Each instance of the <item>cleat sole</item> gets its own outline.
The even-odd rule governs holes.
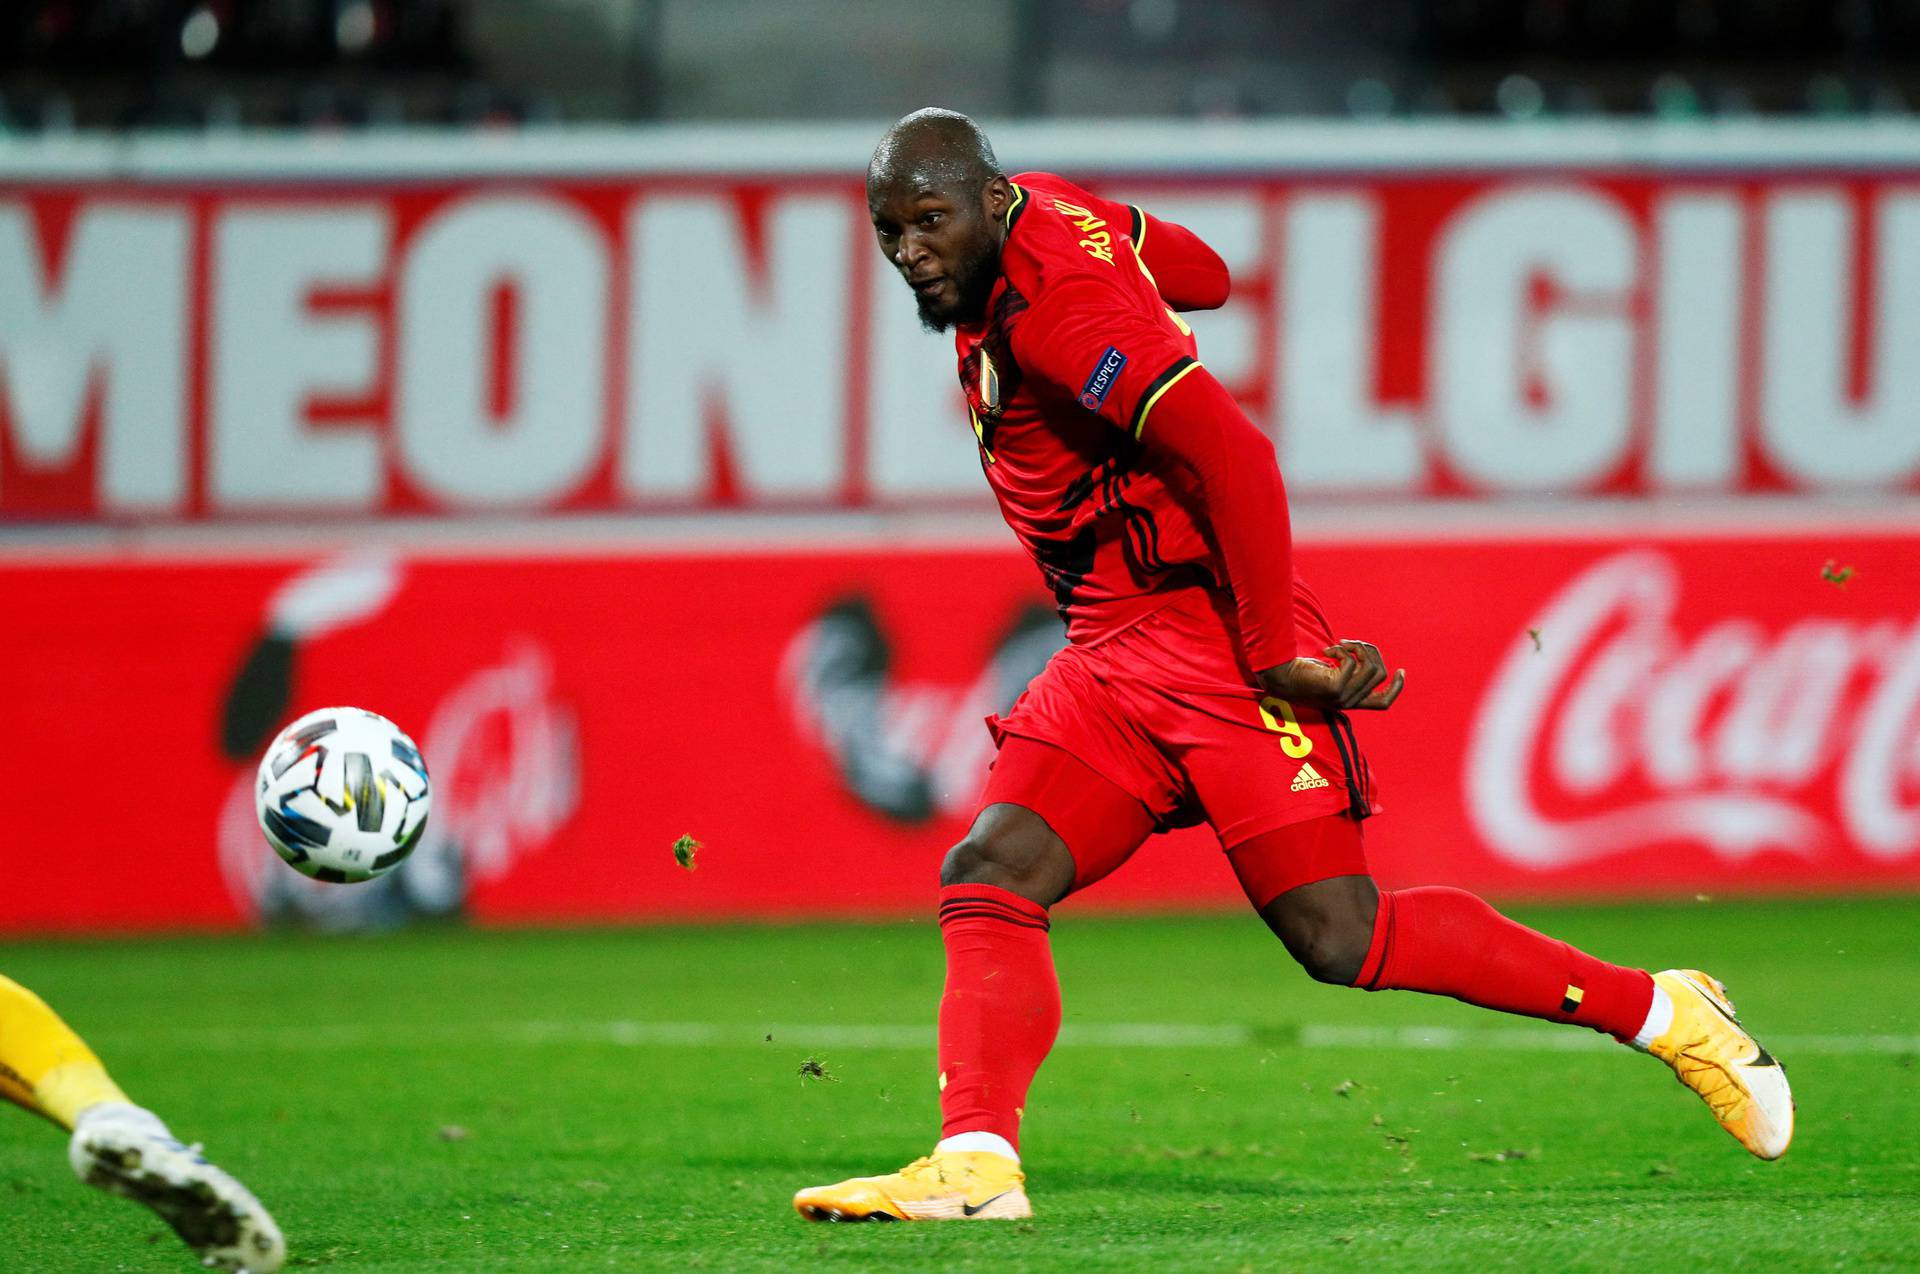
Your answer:
[[[199,1257],[201,1266],[241,1274],[279,1270],[284,1259],[284,1245],[277,1228],[260,1204],[237,1181],[197,1157],[197,1149],[163,1148],[149,1160],[138,1144],[123,1144],[113,1132],[79,1134],[69,1153],[81,1181],[104,1192],[136,1201],[160,1216]]]

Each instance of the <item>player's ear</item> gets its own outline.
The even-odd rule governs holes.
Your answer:
[[[998,221],[1004,218],[1012,203],[1013,189],[1007,178],[1002,175],[994,175],[986,184],[983,190],[983,210],[991,220]]]

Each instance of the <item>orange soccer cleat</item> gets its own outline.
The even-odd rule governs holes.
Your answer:
[[[1680,1081],[1705,1100],[1718,1122],[1754,1155],[1770,1161],[1784,1155],[1793,1136],[1795,1107],[1783,1066],[1740,1024],[1722,983],[1698,970],[1667,970],[1652,976],[1671,999],[1675,1010],[1671,1026],[1646,1049],[1671,1067]]]
[[[805,1219],[816,1221],[913,1221],[965,1219],[1020,1219],[1033,1215],[1024,1187],[1024,1178],[1017,1161],[993,1152],[937,1151],[890,1175],[855,1178],[832,1185],[803,1189],[794,1196],[794,1207]]]

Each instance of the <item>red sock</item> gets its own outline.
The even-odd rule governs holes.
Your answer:
[[[995,1133],[1017,1147],[1019,1123],[1030,1082],[1053,1045],[1061,1020],[1061,1000],[1049,946],[1047,909],[1008,891],[988,885],[955,885],[941,889],[939,915],[947,956],[946,984],[940,1008],[938,1050],[944,1137],[975,1131]]]
[[[1423,887],[1381,893],[1371,946],[1355,984],[1367,990],[1402,989],[1447,995],[1481,1007],[1553,1021],[1582,1025],[1630,1040],[1645,1022],[1652,1003],[1653,983],[1647,971],[1610,964],[1504,917],[1476,896],[1455,888]]]

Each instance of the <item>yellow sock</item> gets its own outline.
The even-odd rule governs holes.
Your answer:
[[[0,975],[0,1097],[45,1116],[71,1130],[80,1111],[102,1101],[126,1102],[126,1097],[91,1050],[40,997],[14,981]]]

